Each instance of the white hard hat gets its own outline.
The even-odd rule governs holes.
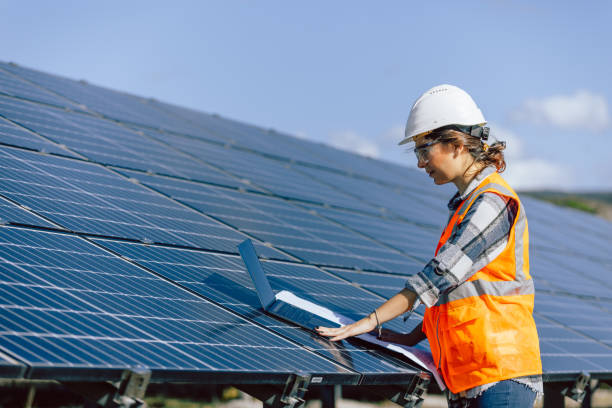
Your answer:
[[[445,84],[433,87],[421,95],[412,106],[406,126],[404,139],[398,144],[401,145],[411,142],[420,136],[425,135],[440,127],[451,125],[472,126],[482,126],[487,123],[482,113],[468,93],[461,89],[452,85]]]

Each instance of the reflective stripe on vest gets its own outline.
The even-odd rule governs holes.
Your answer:
[[[450,390],[456,393],[484,384],[509,378],[542,373],[537,332],[532,316],[534,293],[534,287],[529,272],[527,220],[518,196],[496,172],[485,178],[480,184],[461,204],[450,219],[442,234],[436,249],[436,254],[452,235],[467,213],[478,196],[486,192],[492,192],[517,203],[518,210],[505,247],[491,262],[475,273],[466,281],[448,293],[441,295],[434,306],[427,308],[423,322],[423,329],[428,338],[434,359]]]

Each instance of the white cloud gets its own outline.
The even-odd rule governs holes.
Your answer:
[[[565,190],[573,184],[570,173],[563,167],[554,163],[539,159],[522,159],[524,160],[509,161],[507,169],[503,174],[504,177],[513,188],[520,190],[533,190],[538,189],[561,190]]]
[[[381,139],[382,142],[392,144],[396,146],[404,137],[404,125],[395,125],[386,132],[382,134]]]
[[[350,151],[364,156],[368,156],[374,158],[378,158],[380,155],[380,148],[377,143],[357,134],[355,131],[347,131],[335,132],[330,135],[330,143],[331,145],[340,149]]]
[[[305,131],[296,131],[289,134],[300,139],[306,140],[310,139]]]
[[[502,127],[496,124],[491,124],[492,136],[495,140],[506,141],[507,148],[504,152],[507,166],[503,176],[514,189],[521,190],[547,189],[566,190],[573,182],[569,169],[562,165],[543,159],[530,157],[526,157],[524,149],[524,142],[520,137],[510,130]]]
[[[604,96],[595,94],[585,90],[581,90],[572,95],[558,95],[540,99],[529,99],[524,102],[521,107],[512,114],[513,119],[519,121],[525,121],[533,123],[551,125],[563,129],[585,129],[597,132],[607,129],[612,121],[609,114],[607,101]]]
[[[491,125],[493,139],[506,141],[507,145],[505,152],[507,168],[503,175],[513,188],[518,190],[549,189],[564,190],[574,185],[574,179],[572,171],[567,166],[539,158],[535,158],[527,153],[526,142],[512,131],[493,123]],[[331,133],[329,143],[338,148],[363,155],[392,161],[413,168],[416,164],[413,154],[407,155],[404,147],[396,145],[402,137],[404,130],[403,125],[397,125],[390,128],[372,141],[352,131],[346,131]]]

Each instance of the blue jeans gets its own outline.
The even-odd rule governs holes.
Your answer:
[[[469,399],[465,398],[448,402],[449,408],[532,408],[536,397],[536,392],[527,386],[523,384],[510,380],[503,380],[485,391],[478,397]]]

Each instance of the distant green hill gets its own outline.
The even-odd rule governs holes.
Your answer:
[[[596,193],[569,193],[554,191],[525,191],[518,193],[529,196],[556,204],[560,206],[568,207],[595,214],[612,221],[612,192]]]

